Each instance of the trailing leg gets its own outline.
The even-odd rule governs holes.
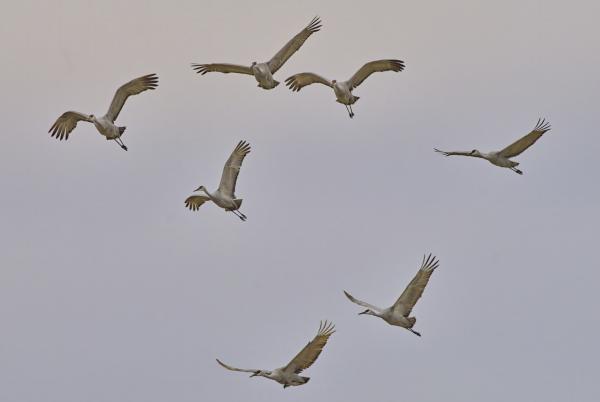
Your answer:
[[[420,333],[416,331],[411,328],[408,328],[409,331],[420,337],[421,337],[421,334]]]
[[[240,213],[236,210],[231,210],[231,212],[243,221],[245,221],[247,219],[246,216]]]
[[[348,105],[343,105],[345,106],[350,118],[354,117],[353,116],[353,112],[352,114],[351,110]]]
[[[114,140],[120,147],[126,151],[128,150],[126,146],[124,144],[120,138],[115,138]]]

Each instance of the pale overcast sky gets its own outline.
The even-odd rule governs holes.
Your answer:
[[[600,3],[596,1],[343,1],[22,1],[3,2],[0,30],[3,126],[0,147],[2,206],[0,232],[0,402],[107,402],[278,401],[413,402],[600,401],[598,384],[600,276],[597,258],[600,192],[598,182],[600,79]],[[328,87],[312,86],[293,94],[283,84],[271,91],[260,90],[251,76],[193,73],[189,63],[266,61],[317,14],[324,24],[274,77],[280,81],[297,72],[314,71],[332,79],[346,79],[365,62],[386,57],[404,60],[406,71],[373,75],[354,91],[360,98],[351,121]],[[102,138],[90,124],[80,123],[67,142],[53,139],[46,131],[66,109],[103,115],[118,85],[150,72],[159,74],[159,88],[129,99],[116,123],[128,127],[124,137],[128,153]],[[343,288],[376,305],[391,305],[417,271],[423,254],[432,252],[442,261],[414,312],[421,338],[373,317],[356,315],[361,309],[343,297]],[[278,383],[221,369],[214,358],[241,367],[271,369],[284,365],[314,336],[321,319],[332,319],[338,328],[318,360],[305,374],[313,378],[307,385],[283,390]],[[241,138],[252,143],[237,183],[246,223],[208,203],[195,213],[184,209],[183,200],[200,184],[216,189],[224,161]],[[499,150],[531,130],[540,116],[549,119],[553,129],[518,158],[523,177],[474,158],[443,158],[432,149]]]

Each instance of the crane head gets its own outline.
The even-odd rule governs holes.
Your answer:
[[[205,187],[202,185],[200,186],[196,189],[195,188],[194,192],[199,191],[206,191]]]
[[[367,314],[368,315],[374,315],[373,311],[369,309],[366,309],[366,310],[358,314],[359,315]]]

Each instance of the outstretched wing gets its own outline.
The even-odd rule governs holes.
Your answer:
[[[194,71],[203,75],[209,72],[233,73],[245,74],[250,75],[254,75],[250,67],[240,65],[221,63],[214,63],[212,64],[193,64],[191,65]]]
[[[82,121],[92,122],[88,115],[74,111],[67,111],[60,116],[51,127],[48,132],[51,133],[51,137],[55,137],[60,140],[67,140],[70,134],[76,126],[78,121],[84,120]]]
[[[306,72],[308,73],[302,73],[296,74],[290,77],[285,80],[286,85],[293,91],[299,91],[304,87],[311,84],[318,83],[331,87],[333,87],[332,82],[314,73]]]
[[[320,355],[329,338],[335,331],[333,323],[326,321],[321,323],[317,334],[312,341],[311,341],[285,366],[284,371],[291,372],[298,374],[312,365]]]
[[[378,307],[357,299],[344,290],[344,293],[348,299],[354,303],[372,310],[375,311],[381,311],[382,309]]]
[[[235,188],[240,169],[245,156],[251,151],[250,145],[244,141],[240,141],[225,164],[218,190],[232,198],[235,198]]]
[[[520,139],[510,145],[499,152],[499,155],[508,158],[516,156],[520,154],[535,143],[543,134],[551,129],[550,123],[545,121],[545,119],[539,119],[538,122],[532,131]]]
[[[425,288],[433,272],[439,265],[439,261],[436,261],[436,256],[432,257],[431,254],[426,258],[424,255],[421,267],[413,279],[398,299],[393,306],[394,312],[398,312],[404,316],[408,316],[416,303],[422,295]]]
[[[255,373],[260,371],[261,370],[253,369],[241,369],[230,366],[222,362],[218,359],[215,360],[219,363],[218,364],[227,369],[232,371],[245,372],[250,372]]]
[[[193,211],[197,211],[203,203],[210,200],[211,199],[207,196],[203,195],[195,195],[188,197],[185,201],[185,206],[191,210]]]
[[[434,150],[435,152],[443,154],[445,156],[457,156],[455,155],[464,156],[475,156],[472,154],[472,150],[471,152],[461,151],[443,151],[436,148],[434,148]]]
[[[320,30],[322,26],[319,17],[315,17],[303,30],[292,38],[268,63],[271,74],[275,74],[276,71],[280,69],[283,64],[297,51],[312,34]]]
[[[116,91],[110,106],[106,114],[107,118],[114,122],[117,118],[125,102],[129,96],[138,94],[147,90],[154,90],[158,85],[158,76],[155,74],[149,74],[144,76],[134,79],[123,85]]]
[[[403,70],[405,66],[403,61],[391,59],[381,60],[374,61],[367,63],[360,68],[348,81],[352,88],[356,88],[360,84],[373,73],[378,72],[391,71],[398,72]]]

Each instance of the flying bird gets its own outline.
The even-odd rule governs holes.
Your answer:
[[[262,63],[252,62],[251,66],[219,63],[207,64],[192,64],[192,68],[198,73],[203,75],[209,72],[233,73],[253,75],[258,83],[258,86],[264,89],[273,89],[280,83],[272,77],[294,53],[297,52],[307,39],[314,33],[319,31],[322,26],[319,17],[315,17],[306,27],[286,44],[272,59],[267,62]]]
[[[307,383],[311,378],[299,375],[304,370],[308,368],[314,363],[321,353],[329,338],[335,331],[333,324],[326,321],[320,323],[319,329],[317,335],[285,366],[271,371],[267,370],[253,369],[241,369],[230,366],[216,359],[221,366],[229,370],[236,371],[253,373],[250,377],[261,376],[278,382],[283,385],[284,389],[290,386],[298,386]]]
[[[318,83],[331,87],[335,93],[336,101],[345,106],[350,118],[354,116],[352,105],[358,101],[359,97],[353,95],[352,90],[359,86],[362,82],[372,74],[376,72],[392,71],[396,72],[403,71],[405,66],[403,61],[399,60],[387,59],[389,60],[380,60],[369,62],[362,66],[349,80],[345,81],[329,80],[317,74],[308,72],[296,74],[290,77],[285,80],[286,85],[294,92],[300,91],[304,87],[311,84]]]
[[[126,128],[125,126],[119,127],[114,124],[122,108],[129,96],[138,94],[147,90],[154,90],[158,85],[158,76],[155,74],[150,74],[132,80],[118,88],[115,94],[108,110],[104,116],[97,118],[94,114],[89,115],[74,111],[68,111],[62,114],[50,128],[51,137],[54,137],[60,140],[67,140],[79,121],[85,121],[93,123],[98,131],[109,140],[114,140],[122,149],[128,150],[121,138]]]
[[[343,292],[349,300],[367,309],[358,315],[364,314],[379,317],[391,325],[398,326],[406,329],[421,337],[420,333],[412,329],[416,322],[416,317],[409,317],[414,306],[421,296],[434,270],[439,267],[439,262],[431,254],[427,257],[423,257],[422,265],[416,275],[393,305],[387,308],[380,308],[355,298],[346,291]]]
[[[435,152],[441,153],[445,156],[452,156],[456,155],[482,158],[497,166],[511,169],[511,170],[520,175],[523,175],[522,171],[516,168],[520,163],[511,160],[509,159],[520,154],[534,144],[545,133],[551,129],[550,124],[543,119],[538,119],[538,122],[532,131],[507,147],[500,151],[495,151],[487,153],[483,153],[475,149],[469,152],[464,152],[460,151],[450,152],[442,151],[434,147]]]
[[[185,206],[194,211],[198,210],[201,205],[208,201],[212,201],[218,206],[228,211],[232,212],[244,222],[248,217],[239,211],[243,200],[235,197],[235,188],[240,169],[243,161],[246,156],[251,150],[250,145],[244,141],[240,141],[226,162],[223,171],[219,186],[216,191],[211,193],[202,185],[195,190],[204,192],[202,195],[192,195],[185,200]]]

